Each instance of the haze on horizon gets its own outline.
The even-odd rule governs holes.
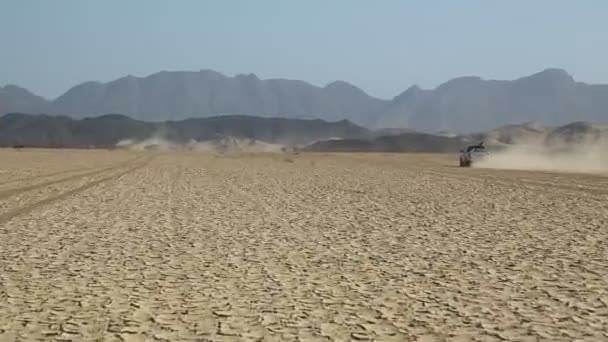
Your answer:
[[[608,56],[607,22],[608,2],[596,0],[582,2],[541,0],[532,2],[528,1],[491,2],[479,0],[452,1],[384,1],[380,4],[366,1],[322,1],[290,2],[271,0],[255,2],[230,0],[216,1],[181,1],[177,4],[163,1],[79,1],[73,0],[47,1],[0,0],[0,40],[4,43],[0,68],[0,85],[15,84],[52,99],[79,83],[92,80],[105,82],[127,75],[144,76],[163,70],[189,70],[212,69],[225,74],[254,73],[261,78],[279,78],[300,79],[320,86],[336,80],[348,81],[376,97],[391,98],[413,84],[429,89],[454,77],[472,75],[490,79],[513,79],[551,67],[564,68],[579,81],[591,83],[608,83],[608,69],[604,66]]]

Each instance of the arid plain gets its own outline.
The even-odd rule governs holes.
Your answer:
[[[125,341],[591,341],[608,341],[608,178],[603,176],[457,168],[457,156],[392,154],[279,154],[227,155],[114,151],[0,150],[0,341],[64,340]]]

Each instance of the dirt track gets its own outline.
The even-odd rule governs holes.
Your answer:
[[[17,151],[0,150],[0,340],[100,340],[299,341],[360,340],[393,341],[608,341],[608,181],[607,177],[457,168],[449,157],[425,155],[265,155],[232,157],[195,154],[146,154],[94,151]]]

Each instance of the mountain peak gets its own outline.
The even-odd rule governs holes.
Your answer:
[[[235,75],[235,78],[239,79],[243,79],[249,81],[258,81],[260,80],[255,73],[251,73],[247,74],[239,74]]]
[[[345,94],[359,95],[363,95],[368,96],[363,90],[347,82],[338,80],[330,83],[325,86],[324,89],[329,91],[332,92],[339,92]]]
[[[47,100],[30,92],[31,91],[13,84],[9,84],[3,87],[0,87],[0,115],[3,114],[15,112],[28,113],[39,113],[45,111],[49,103]]]
[[[566,70],[558,68],[547,68],[542,71],[536,74],[553,75],[562,77],[565,76],[570,77],[570,75]]]
[[[411,85],[407,90],[396,96],[393,99],[394,102],[397,103],[404,101],[423,92],[423,90],[417,85]]]
[[[413,85],[411,86],[404,92],[409,93],[407,92],[411,93],[413,93],[423,90],[417,85]]]
[[[3,87],[0,87],[0,89],[3,89],[8,91],[11,90],[24,90],[24,88],[18,86],[13,84],[8,84]]]
[[[438,90],[442,89],[446,89],[453,88],[465,85],[468,85],[477,84],[483,81],[484,80],[480,77],[476,76],[464,76],[455,78],[452,79],[447,81],[442,84],[437,88]]]
[[[342,88],[355,89],[359,89],[359,88],[347,82],[339,80],[338,80],[330,83],[325,86],[326,89],[337,89]]]
[[[338,80],[331,82],[326,85],[325,88],[340,87],[352,87],[354,86],[349,83],[341,80]]]
[[[407,97],[415,95],[423,91],[418,85],[412,85],[404,92],[399,96]]]
[[[3,87],[0,87],[0,92],[5,91],[3,92],[16,94],[27,95],[36,96],[28,90],[22,87],[12,84],[8,84]]]
[[[534,74],[527,77],[521,78],[527,80],[531,79],[535,80],[553,82],[574,82],[573,77],[566,71],[562,69],[556,68],[547,68],[540,72]]]
[[[175,71],[163,70],[146,76],[139,79],[145,80],[150,79],[169,79],[178,77],[189,76],[197,76],[204,79],[221,79],[227,77],[220,73],[210,69],[202,69],[198,71]]]

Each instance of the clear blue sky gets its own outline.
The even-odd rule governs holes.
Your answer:
[[[78,83],[89,80],[108,81],[128,74],[143,76],[162,70],[189,70],[212,69],[230,75],[253,72],[262,78],[286,78],[301,79],[321,86],[338,79],[353,83],[376,97],[391,98],[415,83],[428,89],[456,76],[477,75],[485,78],[510,79],[536,72],[547,67],[557,67],[567,69],[577,80],[594,83],[608,83],[608,0],[517,0],[501,1],[479,0],[378,0],[310,0],[300,1],[278,0],[98,0],[0,0],[0,84],[18,84],[46,97],[55,97]]]

